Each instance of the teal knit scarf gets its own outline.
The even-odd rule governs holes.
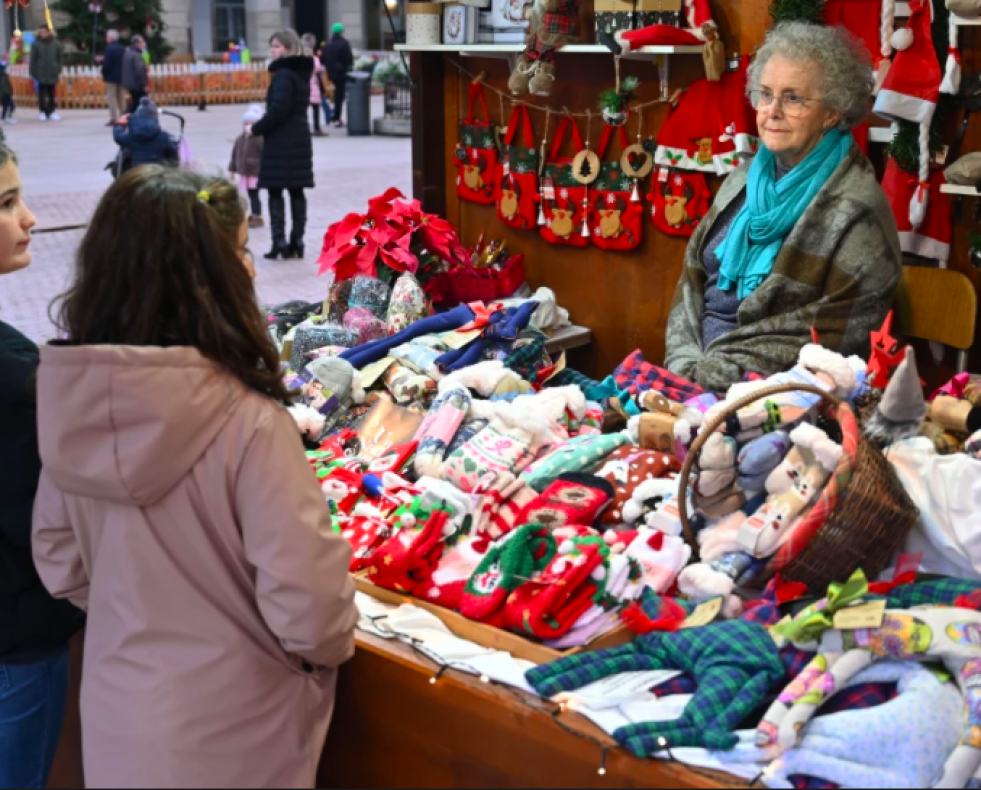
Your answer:
[[[734,219],[728,235],[715,251],[722,263],[718,285],[721,290],[729,291],[736,285],[739,300],[750,295],[771,273],[777,255],[785,239],[831,175],[846,157],[854,143],[851,133],[833,130],[826,133],[818,145],[799,163],[777,182],[774,155],[762,145],[749,169],[745,203]]]

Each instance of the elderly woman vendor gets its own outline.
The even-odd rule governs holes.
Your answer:
[[[814,326],[823,345],[846,354],[868,355],[869,331],[880,325],[892,304],[901,269],[900,243],[891,210],[870,164],[854,142],[850,130],[867,118],[874,79],[867,52],[844,31],[797,22],[781,24],[769,33],[749,71],[749,90],[763,144],[755,158],[734,171],[722,185],[713,205],[690,241],[668,321],[666,368],[711,390],[724,391],[749,371],[768,375],[792,367]]]

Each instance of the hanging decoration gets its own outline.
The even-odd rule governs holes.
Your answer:
[[[602,161],[600,175],[595,184],[593,207],[593,243],[602,249],[610,251],[628,251],[636,248],[642,242],[643,208],[629,198],[632,182],[621,166],[622,155],[613,161]],[[604,160],[616,129],[624,154],[630,147],[626,132],[623,126],[606,125],[597,148],[599,157]]]
[[[533,132],[527,107],[519,103],[513,110],[502,148],[502,159],[499,167],[497,205],[497,212],[500,219],[511,227],[521,230],[533,230],[536,226],[535,200],[538,184],[538,153],[534,146]]]
[[[482,75],[478,75],[469,85],[469,109],[467,118],[459,122],[459,138],[454,155],[457,172],[457,195],[463,199],[480,204],[494,204],[497,190],[498,164],[498,151],[491,126],[489,112],[483,89]],[[483,109],[484,120],[475,120],[475,104],[479,101]]]
[[[608,124],[614,126],[620,126],[626,123],[628,114],[629,103],[636,98],[636,91],[640,84],[640,79],[632,75],[620,80],[620,57],[615,57],[616,87],[606,89],[600,93],[598,104],[604,121]]]
[[[524,53],[520,57],[509,79],[509,88],[513,95],[531,94],[544,97],[550,97],[555,80],[555,51],[565,45],[576,42],[580,39],[581,25],[579,14],[579,0],[533,0]]]
[[[574,149],[578,151],[586,150],[575,118],[565,114],[558,125],[548,161],[545,167],[540,198],[543,203],[546,221],[540,232],[543,239],[552,244],[566,246],[584,247],[588,245],[589,238],[576,233],[576,224],[583,220],[581,205],[586,196],[587,188],[579,183],[573,176],[573,159],[559,158],[567,134],[571,132]]]
[[[596,153],[590,150],[591,122],[592,115],[588,112],[587,119],[587,127],[585,148],[577,154],[573,161],[572,170],[572,176],[579,183],[587,186],[596,181],[600,174],[600,160]]]
[[[642,143],[642,117],[638,112],[637,117],[637,143],[625,147],[620,160],[621,168],[626,176],[634,181],[631,196],[631,202],[635,203],[642,202],[639,186],[641,180],[647,177],[653,169],[653,146],[649,151]]]

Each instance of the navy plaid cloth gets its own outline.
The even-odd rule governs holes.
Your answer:
[[[596,381],[581,373],[570,368],[565,368],[546,382],[544,388],[571,386],[576,386],[584,392],[587,390],[600,386],[600,382]]]
[[[667,633],[654,633],[638,637],[634,643],[622,647],[575,655],[529,670],[525,677],[540,695],[550,697],[623,672],[665,669],[675,669],[687,672],[697,679],[698,689],[680,719],[667,722],[644,722],[619,728],[612,735],[620,744],[638,756],[647,756],[663,750],[662,739],[671,747],[698,746],[710,749],[731,750],[738,743],[733,731],[773,692],[785,681],[785,672],[774,642],[764,627],[757,624],[737,620]]]

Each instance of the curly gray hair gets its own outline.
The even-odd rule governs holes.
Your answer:
[[[846,30],[801,22],[785,22],[770,30],[749,69],[747,92],[759,89],[763,70],[771,58],[778,56],[798,63],[818,65],[822,74],[822,101],[831,109],[841,113],[841,120],[836,127],[847,132],[864,121],[870,110],[874,78],[870,56],[864,46]]]

